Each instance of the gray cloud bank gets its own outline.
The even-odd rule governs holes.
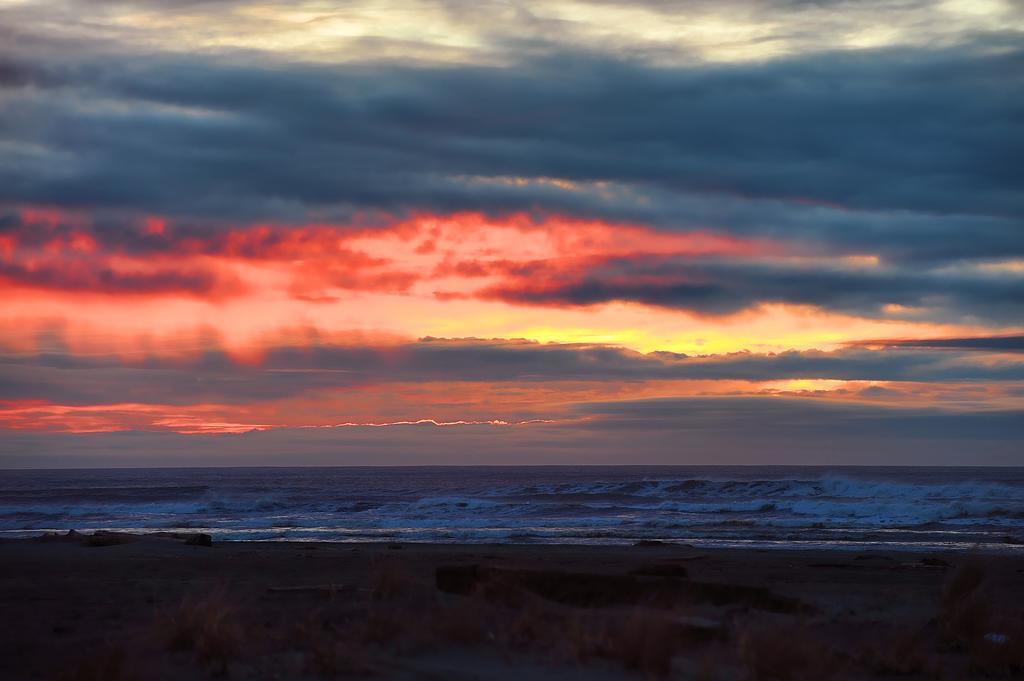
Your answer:
[[[553,213],[648,223],[666,229],[705,228],[738,235],[778,239],[813,253],[875,253],[898,270],[882,276],[734,268],[707,289],[674,283],[642,287],[583,281],[551,295],[549,303],[629,300],[706,311],[733,310],[748,304],[752,291],[768,291],[776,299],[874,315],[887,303],[937,306],[927,319],[1002,323],[1021,316],[1021,276],[968,277],[929,270],[951,261],[1024,258],[1024,120],[1021,116],[1024,57],[1016,32],[983,35],[942,49],[896,48],[797,55],[758,63],[657,65],[609,51],[526,50],[504,65],[361,62],[330,65],[284,61],[280,56],[252,53],[123,53],[90,41],[73,47],[24,29],[7,31],[13,39],[0,53],[0,201],[86,208],[100,216],[123,212],[176,214],[193,234],[246,220],[307,220],[312,216],[367,220],[424,210]],[[140,248],[147,244],[112,216],[97,227],[115,247]],[[502,292],[509,302],[544,303],[544,294]],[[575,182],[575,189],[549,184],[548,177]],[[10,214],[0,221],[0,229],[18,229]]]
[[[503,62],[455,64],[386,60],[326,64],[286,60],[277,54],[238,51],[164,52],[33,33],[29,25],[6,28],[7,43],[0,51],[0,204],[33,203],[90,210],[112,250],[174,250],[174,244],[127,228],[123,214],[161,213],[178,217],[181,237],[251,220],[376,220],[423,211],[525,212],[644,222],[665,229],[708,229],[740,236],[773,238],[813,254],[877,254],[887,268],[879,272],[808,270],[738,263],[684,267],[640,261],[612,263],[614,282],[599,273],[542,290],[498,288],[492,297],[520,304],[585,304],[625,300],[716,314],[738,310],[765,300],[813,305],[868,316],[901,316],[880,311],[890,304],[925,308],[918,319],[1001,325],[1021,319],[1024,279],[1018,274],[948,272],[950,263],[1024,258],[1024,121],[1022,110],[1024,55],[1015,30],[964,36],[943,48],[905,47],[796,54],[760,62],[659,64],[619,50],[499,43]],[[151,286],[209,287],[196,273],[171,273]],[[21,229],[10,212],[0,218],[0,231]],[[8,262],[7,276],[30,278]]]
[[[577,423],[506,427],[479,426],[439,427],[425,425],[376,428],[285,429],[234,435],[202,436],[132,432],[92,434],[11,434],[0,441],[0,465],[8,468],[173,465],[222,465],[623,464],[623,452],[634,452],[629,464],[767,464],[884,465],[1020,465],[1019,443],[1024,437],[1024,414],[1018,411],[950,412],[937,409],[904,409],[800,399],[758,398],[689,398],[606,404],[588,407],[592,420]]]
[[[958,272],[930,271],[911,266],[903,267],[860,268],[829,265],[705,259],[701,260],[641,256],[615,259],[581,271],[545,273],[543,266],[531,269],[510,282],[498,284],[484,290],[485,297],[511,302],[540,305],[590,305],[612,301],[630,301],[715,315],[734,313],[764,303],[785,303],[806,305],[869,317],[904,316],[931,319],[974,319],[1011,323],[1024,319],[1024,276],[996,276],[983,272]],[[905,312],[888,313],[887,305],[910,309]]]
[[[940,383],[994,383],[1024,381],[1024,362],[938,349],[897,348],[885,350],[851,348],[838,351],[793,351],[774,354],[741,353],[694,357],[664,352],[644,354],[615,347],[536,344],[527,342],[431,340],[394,347],[340,347],[278,348],[269,350],[259,364],[240,364],[214,351],[194,360],[166,360],[155,358],[128,363],[115,357],[84,357],[55,353],[0,358],[0,400],[40,400],[69,405],[98,405],[131,402],[157,404],[235,403],[242,404],[287,398],[311,392],[399,382],[506,382],[537,385],[555,381],[630,382],[661,380],[735,380],[756,382],[789,379],[822,379]]]
[[[1,199],[66,205],[119,206],[150,211],[253,216],[316,208],[399,212],[416,209],[551,210],[640,217],[663,223],[686,218],[687,194],[721,196],[724,200],[771,200],[840,205],[850,210],[892,212],[886,232],[897,244],[905,213],[930,215],[933,227],[946,234],[970,215],[990,247],[1010,240],[1020,252],[1020,241],[1006,238],[1024,214],[1019,185],[1023,133],[1019,111],[1024,57],[1010,34],[941,50],[902,49],[814,54],[754,64],[665,67],[594,52],[529,53],[512,65],[416,65],[383,62],[328,65],[290,63],[259,55],[119,54],[91,44],[73,63],[43,47],[0,56],[5,103],[1,139],[7,149],[0,170]],[[492,183],[506,177],[565,179],[582,183],[582,192]],[[825,239],[845,240],[826,224],[811,228]],[[611,183],[611,190],[587,190],[593,182]]]

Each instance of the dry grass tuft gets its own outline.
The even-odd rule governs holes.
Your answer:
[[[463,598],[450,602],[441,602],[432,614],[430,626],[438,644],[460,646],[472,646],[498,644],[499,638],[504,639],[504,629],[507,625],[506,615],[489,604],[478,599]]]
[[[77,661],[73,667],[65,670],[57,676],[59,681],[133,681],[138,677],[129,663],[123,648],[111,645],[102,645]]]
[[[638,672],[649,678],[662,678],[671,672],[673,657],[685,643],[678,628],[665,612],[642,608],[636,608],[627,612],[599,613],[580,611],[572,613],[556,635],[563,637],[568,644],[571,655],[578,662],[583,663],[595,658],[600,658],[619,662],[625,669]]]
[[[388,647],[406,652],[422,649],[426,638],[431,635],[427,623],[433,596],[432,590],[424,588],[401,560],[387,557],[378,557],[371,563],[368,579],[368,600],[365,614],[360,623],[355,637],[365,644]]]
[[[621,661],[627,669],[639,671],[649,677],[664,677],[670,672],[672,659],[679,641],[678,630],[663,613],[640,609],[636,609],[612,629],[608,647],[612,657]]]
[[[989,676],[1006,676],[1014,678],[1024,678],[1024,613],[1019,608],[1014,612],[993,609],[993,613],[988,621],[987,631],[980,637],[971,641],[967,647],[973,668]]]
[[[940,665],[931,653],[929,638],[919,629],[904,627],[886,631],[883,636],[864,645],[856,654],[857,662],[867,671],[873,675],[892,676],[903,676],[922,675],[932,678],[938,675]]]
[[[941,603],[939,619],[943,634],[949,642],[958,648],[968,648],[974,642],[983,637],[987,631],[993,614],[990,600],[987,596],[985,569],[977,561],[971,561],[963,564],[952,574],[944,587]]]
[[[396,559],[382,557],[376,559],[371,563],[369,577],[369,594],[372,601],[388,601],[410,596],[416,593],[425,591],[404,562]]]
[[[321,630],[317,632],[311,632],[304,642],[306,670],[322,678],[332,679],[339,677],[365,676],[371,674],[374,668],[364,647],[357,641],[347,636]]]
[[[226,673],[228,663],[240,653],[243,637],[242,628],[235,609],[222,593],[214,593],[204,598],[188,600],[166,616],[162,624],[169,650],[193,650],[200,661],[211,666],[215,673]]]
[[[568,618],[565,610],[542,602],[537,599],[509,612],[498,631],[499,644],[511,651],[543,649],[548,652],[555,652],[565,634]],[[574,657],[574,655],[563,655],[563,657]]]
[[[564,640],[568,650],[568,657],[576,662],[584,663],[595,657],[600,657],[607,654],[606,645],[608,635],[607,631],[608,626],[603,617],[581,610],[570,612],[565,622],[564,631]]]
[[[739,636],[739,655],[751,678],[757,681],[824,681],[828,679],[840,678],[845,664],[837,652],[804,628],[792,626],[775,626],[748,629]]]
[[[988,675],[1024,676],[1024,610],[1021,605],[1000,602],[993,593],[984,566],[975,560],[961,565],[951,577],[944,588],[939,621],[947,642],[957,649],[966,651],[975,670]]]
[[[400,609],[389,607],[373,607],[367,612],[361,628],[360,638],[367,644],[385,646],[395,644],[406,638],[410,628],[409,617],[403,614]]]
[[[343,678],[365,676],[373,673],[374,667],[371,656],[361,640],[361,629],[352,622],[335,618],[328,609],[318,609],[309,613],[305,620],[294,625],[286,646],[303,654],[304,672],[325,679]]]
[[[354,629],[354,638],[364,644],[386,648],[395,653],[404,655],[415,654],[435,647],[439,636],[436,625],[437,615],[434,609],[418,603],[371,603],[367,609],[365,615]]]

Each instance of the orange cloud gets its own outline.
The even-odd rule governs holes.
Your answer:
[[[778,259],[807,257],[799,245],[740,238],[704,229],[675,233],[658,231],[644,226],[546,215],[422,214],[384,224],[232,225],[192,225],[157,216],[104,218],[37,207],[22,207],[14,212],[14,226],[0,236],[0,348],[16,352],[34,351],[59,338],[59,350],[74,353],[115,353],[127,356],[195,354],[218,348],[254,362],[265,347],[283,344],[346,342],[346,338],[410,339],[424,336],[525,338],[538,341],[604,343],[645,351],[710,352],[828,348],[862,338],[955,336],[982,333],[981,327],[899,319],[872,319],[784,303],[757,306],[727,315],[709,316],[624,301],[581,307],[552,304],[536,308],[483,295],[497,285],[539,286],[576,277],[598,265],[625,258],[702,260],[708,258]]]
[[[373,384],[346,388],[314,391],[291,398],[236,404],[219,403],[171,404],[130,402],[99,405],[71,405],[40,401],[0,401],[0,429],[51,432],[169,431],[184,434],[221,434],[287,428],[377,427],[420,424],[440,426],[471,425],[507,426],[579,421],[578,405],[637,400],[719,396],[800,397],[907,407],[941,405],[962,410],[1024,409],[1024,396],[1018,383],[1004,386],[980,383],[930,384],[913,382],[801,379],[765,381],[727,380],[695,380],[500,382],[449,381]]]

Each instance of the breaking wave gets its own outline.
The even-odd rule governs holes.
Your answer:
[[[838,548],[871,545],[1019,550],[1016,541],[1024,537],[1024,474],[1018,469],[956,469],[668,468],[607,468],[407,469],[208,469],[148,471],[6,472],[0,480],[0,536],[19,536],[60,530],[201,528],[222,539],[262,539],[356,541],[566,542],[621,543],[651,538],[712,545],[829,546]]]

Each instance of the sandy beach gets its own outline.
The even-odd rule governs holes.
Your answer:
[[[573,546],[215,542],[209,547],[179,537],[95,536],[76,535],[0,542],[0,679],[320,679],[360,677],[386,679],[699,679],[1020,678],[1024,670],[1024,554],[988,555],[777,550],[703,550],[683,545]]]

